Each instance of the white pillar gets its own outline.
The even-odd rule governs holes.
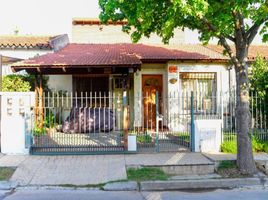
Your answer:
[[[29,136],[31,132],[32,125],[31,112],[31,107],[34,102],[34,93],[24,93],[16,92],[12,93],[0,93],[1,99],[1,152],[7,154],[29,154],[29,149],[27,145],[26,145],[29,139],[28,137],[26,141],[27,134]]]

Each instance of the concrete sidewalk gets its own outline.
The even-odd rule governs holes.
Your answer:
[[[126,175],[125,164],[124,156],[118,155],[94,155],[90,156],[4,156],[0,158],[0,166],[12,166],[17,167],[16,171],[11,178],[11,181],[17,181],[21,186],[32,185],[62,185],[67,184],[80,185],[104,183],[110,181],[126,179]]]
[[[66,184],[79,185],[95,184],[104,183],[111,181],[127,179],[126,168],[130,166],[162,166],[160,165],[169,166],[182,165],[197,164],[201,165],[208,164],[212,165],[212,162],[200,153],[178,153],[170,153],[148,154],[118,155],[98,155],[64,156],[22,156],[0,155],[0,166],[7,166],[18,167],[10,180],[12,181],[18,182],[20,186],[33,185],[62,185]]]
[[[112,181],[124,180],[127,179],[126,170],[129,167],[158,167],[162,169],[167,173],[176,174],[181,175],[177,172],[183,171],[184,175],[187,175],[187,172],[191,172],[190,175],[199,174],[205,173],[203,174],[209,174],[214,172],[214,165],[221,160],[231,160],[235,159],[235,156],[230,154],[207,154],[184,152],[177,152],[172,153],[143,154],[99,155],[63,156],[30,156],[0,155],[0,167],[6,166],[17,167],[16,171],[10,179],[21,186],[40,185],[63,185],[67,184],[74,185],[84,185],[106,183]],[[255,159],[268,163],[268,154],[260,154],[255,155]]]

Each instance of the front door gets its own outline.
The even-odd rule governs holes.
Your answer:
[[[155,129],[156,125],[156,105],[158,101],[158,110],[160,114],[161,112],[161,106],[162,88],[163,84],[162,75],[143,75],[142,78],[142,83],[143,101],[144,123],[144,127],[150,129]],[[156,92],[158,92],[158,100],[157,102],[156,96]]]

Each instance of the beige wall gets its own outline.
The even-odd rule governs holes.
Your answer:
[[[131,43],[131,40],[130,35],[126,34],[127,33],[122,32],[122,26],[120,25],[73,25],[72,28],[72,42],[75,43]],[[175,37],[170,40],[170,44],[173,45],[186,42],[185,41],[185,36],[184,32],[178,29],[174,31],[174,36]],[[152,34],[150,38],[142,38],[139,42],[139,43],[148,44],[158,44],[158,45],[162,44],[161,38],[156,35],[157,34]]]

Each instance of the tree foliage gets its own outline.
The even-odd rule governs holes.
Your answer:
[[[35,87],[35,76],[26,74],[25,75],[11,74],[12,75],[7,75],[3,77],[2,84],[2,91],[5,92],[25,92],[34,91]],[[43,85],[44,91],[49,91],[48,84],[48,78],[49,77],[45,76],[43,78]]]
[[[252,65],[251,72],[250,80],[251,88],[252,91],[256,91],[260,96],[263,99],[267,102],[268,102],[268,61],[264,60],[261,56],[258,56],[256,60]]]
[[[235,21],[240,19],[244,21],[244,29],[247,34],[245,35],[249,37],[253,28],[264,23],[261,32],[267,42],[268,36],[267,31],[268,25],[267,18],[268,8],[268,4],[266,0],[133,0],[100,0],[99,3],[102,10],[100,18],[104,23],[111,19],[114,21],[123,20],[127,19],[128,23],[125,25],[123,30],[127,32],[134,28],[132,34],[132,38],[134,42],[138,41],[142,35],[149,37],[153,31],[163,38],[163,42],[167,43],[170,38],[173,37],[174,28],[183,28],[198,29],[201,35],[200,38],[203,42],[208,42],[213,37],[219,38],[223,36],[233,40],[235,33]]]

